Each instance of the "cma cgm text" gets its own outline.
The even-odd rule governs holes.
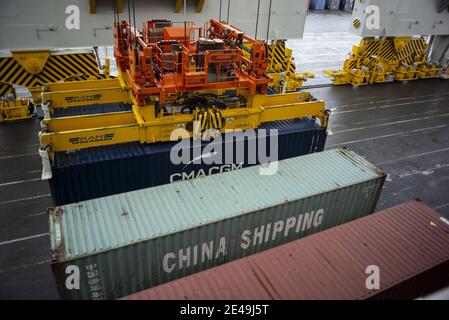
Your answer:
[[[189,180],[210,175],[217,173],[221,173],[226,172],[242,169],[243,167],[243,163],[237,164],[232,163],[234,164],[227,164],[222,166],[218,166],[212,167],[206,170],[205,169],[201,169],[197,171],[186,172],[176,173],[170,176],[170,183],[172,183],[176,181],[180,181]]]

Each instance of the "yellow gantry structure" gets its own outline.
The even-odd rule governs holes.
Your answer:
[[[42,85],[45,83],[79,81],[97,79],[103,79],[109,77],[100,71],[95,54],[92,50],[32,50],[28,51],[21,50],[14,51],[0,57],[0,97],[8,93],[8,85],[15,85],[27,87],[31,93],[36,104],[40,104],[40,96]]]
[[[47,114],[41,123],[42,129],[40,136],[41,146],[52,154],[56,152],[123,143],[137,141],[143,143],[151,143],[163,141],[177,140],[182,137],[172,137],[177,129],[182,129],[194,138],[195,114],[172,114],[162,111],[158,112],[154,103],[143,106],[138,105],[126,84],[119,75],[118,79],[46,84],[42,93],[43,104]],[[291,92],[293,93],[271,95],[259,94],[248,96],[247,103],[235,108],[227,108],[219,111],[221,116],[219,127],[210,127],[224,133],[229,130],[245,130],[251,128],[256,128],[262,123],[266,122],[299,118],[312,117],[318,119],[323,126],[327,126],[328,114],[324,102],[316,100],[307,92]],[[132,105],[131,111],[126,111],[81,115],[57,118],[52,117],[52,113],[59,108],[77,108],[94,104],[107,104],[110,103],[127,103]]]
[[[406,81],[427,78],[436,78],[447,70],[433,63],[429,63],[428,52],[428,45],[423,37],[387,37],[385,38],[363,38],[358,46],[353,46],[352,52],[350,56],[344,63],[342,70],[325,70],[324,74],[331,77],[334,85],[341,85],[348,84],[359,85],[397,81]]]
[[[129,92],[123,85],[119,79],[107,79],[103,80],[89,80],[78,82],[72,82],[66,83],[62,82],[58,83],[50,83],[43,86],[42,96],[45,103],[53,108],[65,108],[98,104],[123,103],[131,103],[132,101]]]

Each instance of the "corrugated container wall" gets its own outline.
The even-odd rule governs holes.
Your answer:
[[[268,175],[265,166],[255,166],[225,173],[126,193],[58,207],[49,211],[50,234],[52,251],[52,267],[61,296],[69,299],[116,298],[192,274],[323,230],[367,215],[374,212],[386,175],[353,152],[346,149],[337,149],[279,161],[276,174]],[[64,285],[72,267],[80,271],[81,286],[79,290],[70,290]]]
[[[325,128],[319,126],[311,119],[272,122],[263,124],[260,128],[253,131],[254,136],[246,139],[244,134],[239,134],[231,141],[224,138],[220,142],[214,141],[213,145],[221,143],[222,151],[221,164],[207,164],[202,159],[201,163],[175,164],[170,160],[170,153],[176,142],[148,144],[131,143],[85,149],[74,152],[62,153],[56,153],[54,164],[52,168],[52,177],[49,182],[54,205],[61,205],[140,189],[237,169],[262,163],[258,157],[254,162],[249,161],[248,141],[264,142],[265,138],[261,134],[267,131],[267,156],[270,150],[270,143],[275,142],[273,132],[265,130],[277,130],[278,158],[280,160],[316,152],[323,151],[327,135]],[[237,162],[235,157],[236,151],[240,144],[244,144],[244,162]],[[233,163],[225,162],[227,146],[233,150],[234,159]],[[191,154],[190,159],[194,159],[193,152],[194,147],[193,142],[189,148],[184,148],[182,152]],[[202,150],[207,146],[209,142],[203,141]],[[202,155],[207,156],[206,152],[201,151]]]
[[[245,299],[345,299],[349,300],[362,299],[414,299],[443,288],[449,285],[449,221],[422,203],[412,201],[296,241],[205,271],[126,297],[126,299],[177,299],[181,300],[232,299],[238,300]],[[378,277],[378,289],[377,285],[376,273]]]

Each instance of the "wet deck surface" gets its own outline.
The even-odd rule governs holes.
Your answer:
[[[377,209],[389,207],[418,197],[449,218],[449,82],[442,80],[421,80],[416,82],[375,85],[355,88],[350,86],[317,88],[311,91],[317,98],[325,100],[334,113],[331,129],[333,134],[328,138],[327,149],[346,145],[390,174]],[[47,182],[40,181],[41,161],[37,153],[39,121],[35,119],[29,122],[0,124],[0,298],[58,299],[49,263],[50,253],[46,209],[51,203]]]
[[[361,37],[348,33],[349,27],[352,20],[352,14],[345,12],[326,12],[324,13],[309,13],[307,17],[304,31],[302,39],[289,39],[286,44],[287,47],[292,49],[297,72],[311,72],[316,76],[312,79],[307,79],[304,85],[310,85],[327,84],[331,83],[331,79],[323,75],[323,70],[337,70],[342,69],[344,60],[348,58],[353,46],[360,43]]]
[[[326,149],[346,146],[365,157],[388,174],[387,182],[377,208],[378,210],[389,207],[414,198],[419,198],[444,215],[449,218],[449,83],[445,80],[433,80],[404,83],[397,82],[389,84],[368,86],[356,88],[351,86],[333,87],[311,90],[314,95],[326,101],[328,107],[334,111],[330,129],[333,134],[328,137]]]

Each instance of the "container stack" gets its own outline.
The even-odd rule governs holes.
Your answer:
[[[260,174],[266,166],[260,165],[196,179],[65,205],[51,209],[49,213],[52,244],[52,268],[62,297],[69,299],[90,299],[94,298],[115,299],[217,266],[309,235],[366,216],[374,211],[385,179],[385,174],[353,152],[346,149],[338,149],[277,161],[277,171],[271,175]],[[66,269],[75,264],[81,271],[81,286],[79,290],[70,290],[65,287]]]
[[[255,146],[254,150],[257,151],[261,143],[266,143],[266,153],[269,157],[270,145],[277,144],[276,158],[280,160],[322,151],[327,137],[326,129],[309,119],[298,119],[264,123],[260,128],[250,132],[236,133],[233,139],[222,138],[211,141],[200,141],[199,146],[200,151],[195,150],[197,144],[191,141],[182,145],[177,142],[169,142],[148,144],[134,143],[119,144],[108,146],[83,149],[72,152],[57,152],[51,166],[52,176],[49,182],[54,205],[61,205],[170,183],[239,169],[261,163],[261,159],[257,156],[254,160],[248,151],[251,143]],[[175,164],[170,159],[171,153],[176,150],[190,159],[198,158],[196,162],[185,163]],[[210,148],[221,151],[220,160],[208,164],[206,160],[211,155]],[[80,112],[84,109],[88,110],[106,108],[101,106],[94,107],[88,106],[74,108]],[[239,149],[243,150],[243,161],[239,161],[236,155]],[[231,162],[225,160],[228,155],[233,158]],[[106,110],[111,111],[111,106]],[[66,113],[71,111],[66,109]]]
[[[154,300],[169,299],[184,300],[231,299],[235,300],[248,299],[256,300],[275,299],[295,300],[302,299],[312,299],[317,300],[334,299],[414,299],[436,291],[449,283],[449,222],[436,212],[420,202],[412,201],[360,219],[272,249],[135,294],[124,298],[130,300]],[[376,268],[382,271],[378,289],[369,288],[366,284],[367,273]]]
[[[415,298],[448,285],[449,247],[449,222],[421,203],[412,202],[373,215],[387,175],[347,147],[323,152],[327,136],[325,128],[310,118],[263,123],[258,129],[233,134],[230,140],[224,133],[209,141],[186,139],[174,142],[142,144],[138,142],[110,145],[56,153],[51,161],[49,182],[54,205],[49,211],[52,269],[59,293],[65,299],[248,299],[340,299]],[[107,104],[53,110],[53,117],[130,111],[131,104]],[[386,272],[377,289],[370,288],[365,281],[370,265]],[[73,268],[79,270],[80,288],[66,285]],[[188,163],[173,161],[173,155],[187,157]],[[272,285],[261,291],[261,279]],[[208,283],[198,290],[198,283]]]

